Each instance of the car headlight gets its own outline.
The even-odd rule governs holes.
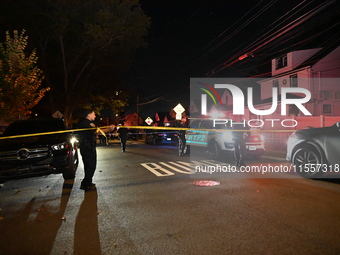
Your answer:
[[[52,150],[56,151],[59,150],[67,149],[69,146],[66,142],[64,143],[55,144],[51,146]]]
[[[289,136],[289,137],[287,141],[287,145],[289,148],[294,146],[297,142],[298,140],[299,142],[299,139],[296,134],[295,132],[293,133]]]
[[[74,137],[72,137],[70,141],[71,144],[73,144],[79,141]]]

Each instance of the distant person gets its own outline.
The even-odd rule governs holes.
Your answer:
[[[96,128],[94,122],[96,116],[94,110],[85,110],[83,114],[83,118],[79,121],[78,126],[79,129],[87,129],[89,130],[79,131],[79,144],[80,152],[84,165],[84,178],[81,183],[80,189],[89,190],[96,185],[92,181],[92,179],[96,169],[97,160],[96,145]]]
[[[122,152],[125,152],[126,148],[126,144],[128,133],[128,129],[124,127],[122,127],[122,123],[120,124],[119,125],[117,130],[118,136],[118,137],[120,140]]]
[[[178,139],[179,156],[182,156],[186,154],[187,150],[186,140],[185,135],[186,131],[184,130],[179,130],[177,135]]]

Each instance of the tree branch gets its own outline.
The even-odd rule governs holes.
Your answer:
[[[64,46],[62,36],[59,37],[61,47],[62,57],[63,66],[64,74],[64,87],[66,95],[68,91],[67,84],[68,86],[68,74],[66,66],[66,62],[65,55]]]
[[[87,67],[91,62],[92,61],[91,57],[90,57],[81,70],[78,74],[71,88],[72,88],[72,90],[76,87],[78,82],[79,82],[80,78]]]

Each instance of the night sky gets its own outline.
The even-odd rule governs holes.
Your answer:
[[[134,88],[134,93],[139,93],[140,104],[150,101],[156,102],[140,106],[140,113],[143,118],[157,111],[168,111],[180,102],[187,107],[189,103],[189,91],[190,77],[268,77],[270,70],[270,59],[282,55],[289,51],[317,47],[326,47],[335,41],[339,45],[339,16],[340,12],[339,1],[335,0],[324,1],[302,0],[281,1],[277,0],[265,0],[261,1],[249,0],[230,0],[222,1],[212,0],[198,1],[186,0],[180,1],[140,0],[143,10],[151,19],[151,25],[147,39],[148,47],[137,51],[135,63],[129,72],[125,74],[124,78],[129,85]],[[252,53],[251,57],[246,58],[241,61],[237,59],[245,53]],[[127,112],[135,110],[135,103],[133,99]]]

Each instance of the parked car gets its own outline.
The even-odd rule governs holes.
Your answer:
[[[305,178],[319,178],[327,172],[339,173],[340,159],[340,122],[337,123],[329,127],[304,129],[296,131],[289,137],[287,145],[287,153],[286,157],[288,161],[291,161],[295,168],[295,171]]]
[[[208,151],[209,154],[212,159],[217,160],[221,158],[223,152],[234,152],[234,144],[233,140],[234,132],[238,132],[237,130],[242,128],[235,127],[231,128],[230,126],[224,125],[217,125],[214,127],[212,119],[191,119],[190,122],[189,129],[185,133],[186,146],[188,147],[192,146],[199,147]],[[244,130],[247,134],[245,139],[246,145],[246,155],[254,158],[258,158],[265,153],[265,149],[264,138],[260,134]]]
[[[130,140],[135,140],[136,142],[138,134],[138,130],[136,129],[130,129],[128,130],[127,139]]]
[[[71,132],[67,132],[64,122],[60,119],[35,119],[21,120],[11,123],[6,129],[0,139],[0,177],[27,176],[39,173],[45,173],[58,172],[62,173],[64,179],[73,179],[78,165],[77,138]]]
[[[149,144],[155,145],[164,144],[176,144],[178,141],[177,135],[178,131],[174,130],[147,130],[146,135],[146,143]]]

